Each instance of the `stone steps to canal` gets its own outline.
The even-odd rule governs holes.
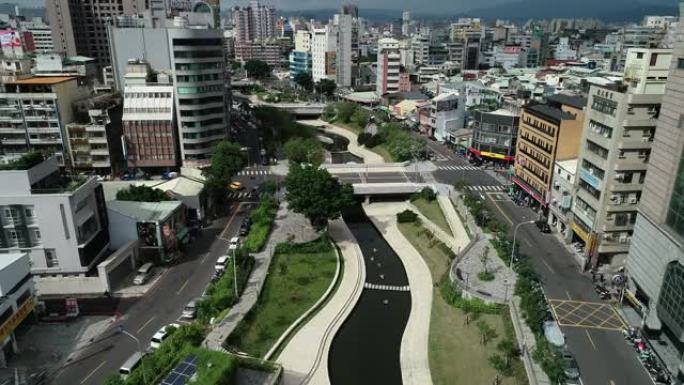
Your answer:
[[[394,291],[405,292],[409,292],[411,287],[407,286],[409,285],[403,286],[383,285],[366,282],[365,284],[364,282],[364,288],[376,290]]]

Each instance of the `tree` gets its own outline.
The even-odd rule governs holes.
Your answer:
[[[330,121],[335,117],[336,113],[335,106],[332,104],[327,104],[324,109],[322,115],[322,119],[325,121]]]
[[[485,320],[481,320],[476,323],[481,336],[481,344],[485,346],[490,339],[496,338],[497,334],[495,329],[493,329]]]
[[[206,185],[210,191],[218,195],[223,193],[227,185],[231,179],[244,165],[244,156],[242,151],[240,145],[229,141],[220,141],[213,149],[211,161],[211,166],[204,170],[204,174],[206,178]]]
[[[298,86],[307,91],[311,91],[313,89],[314,85],[313,81],[312,76],[310,73],[306,72],[299,72],[294,75],[293,80]]]
[[[497,344],[497,348],[501,353],[505,359],[507,366],[510,366],[512,360],[520,354],[519,350],[517,345],[510,339],[507,338],[502,340]]]
[[[350,118],[350,122],[355,125],[361,129],[363,129],[366,127],[370,115],[369,112],[362,108],[357,108]]]
[[[341,214],[342,209],[353,204],[353,190],[350,184],[342,184],[328,173],[326,169],[307,165],[302,167],[294,166],[290,171],[285,181],[287,192],[286,198],[289,202],[289,206],[293,211],[305,215],[316,228],[323,228],[329,220],[338,218]]]
[[[104,382],[103,385],[125,385],[126,381],[122,379],[120,375],[116,374],[108,375]]]
[[[488,360],[491,366],[496,370],[497,374],[495,380],[495,384],[501,384],[501,376],[505,376],[510,374],[510,366],[502,356],[497,354],[493,354],[495,355],[490,356]]]
[[[488,273],[489,252],[489,246],[485,246],[483,249],[482,253],[480,256],[480,261],[482,265],[483,271],[484,273]]]
[[[235,71],[242,68],[242,66],[241,62],[237,61],[232,61],[230,64],[230,68]]]
[[[266,62],[259,60],[250,60],[245,63],[244,68],[249,76],[258,79],[262,79],[268,77],[270,74],[270,66]]]
[[[337,112],[337,119],[344,123],[349,123],[353,114],[356,112],[357,107],[354,103],[348,102],[341,102],[337,104],[336,108]]]
[[[116,195],[116,200],[127,201],[152,202],[169,201],[175,199],[168,195],[164,191],[144,185],[136,186],[131,184],[127,189],[119,190]]]
[[[316,167],[323,163],[325,157],[322,145],[317,139],[311,138],[294,138],[285,143],[284,149],[287,158],[291,165],[298,165],[303,163],[310,164]]]
[[[322,79],[314,85],[317,93],[328,96],[329,97],[333,96],[337,86],[335,82],[333,80],[327,79]]]

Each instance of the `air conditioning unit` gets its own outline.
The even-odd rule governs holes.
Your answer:
[[[612,202],[619,200],[620,198],[620,196],[618,195],[611,195],[610,200],[610,201],[614,201]]]
[[[628,201],[631,204],[637,204],[638,202],[637,198],[635,197],[630,197]]]
[[[625,233],[624,233],[620,235],[619,239],[619,243],[623,244],[627,243],[629,239],[629,235]]]

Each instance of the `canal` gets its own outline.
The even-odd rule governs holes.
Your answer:
[[[349,152],[348,149],[349,140],[342,136],[334,134],[321,130],[319,130],[318,135],[327,137],[332,140],[332,143],[328,143],[324,142],[322,143],[324,147],[331,155],[331,162],[334,164],[359,163],[363,163],[363,159]]]
[[[400,350],[402,336],[410,313],[411,302],[410,292],[368,289],[364,288],[357,304],[334,338],[328,359],[329,374],[332,385],[401,385]],[[344,214],[344,219],[357,240],[364,256],[366,271],[366,283],[397,286],[408,286],[408,280],[402,262],[365,214],[362,207],[358,205]]]

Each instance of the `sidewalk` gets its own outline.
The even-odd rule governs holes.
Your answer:
[[[362,253],[354,237],[346,224],[341,218],[330,223],[329,234],[339,248],[344,262],[344,273],[337,289],[328,302],[296,333],[275,360],[284,367],[283,385],[298,385],[302,384],[321,385],[329,385],[328,364],[329,351],[333,338],[355,306],[362,292],[365,279],[365,267]]]
[[[364,205],[365,212],[401,260],[405,268],[409,283],[412,298],[410,315],[402,339],[400,353],[400,362],[403,385],[432,385],[432,380],[429,365],[428,350],[429,334],[433,289],[433,284],[430,270],[422,257],[406,239],[397,227],[396,214],[404,209],[405,203],[374,203]]]
[[[223,351],[223,344],[237,326],[256,303],[265,281],[273,254],[276,245],[286,241],[293,236],[293,242],[309,242],[318,236],[304,216],[288,211],[287,202],[283,202],[278,210],[273,228],[264,251],[254,254],[255,264],[239,300],[230,310],[224,319],[211,330],[203,342],[203,346],[212,350]]]
[[[345,128],[329,123],[319,119],[320,120],[299,120],[296,122],[303,124],[318,127],[324,127],[324,131],[341,136],[345,137],[349,142],[347,150],[352,154],[363,159],[364,163],[375,164],[380,164],[385,163],[384,159],[380,155],[357,144],[357,134],[354,133]]]

